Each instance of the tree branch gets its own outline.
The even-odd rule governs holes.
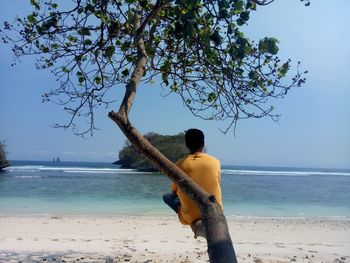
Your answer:
[[[142,23],[138,29],[137,35],[141,35],[143,31],[146,26],[150,21],[150,20],[154,18],[156,14],[157,14],[164,4],[164,3],[161,2],[164,0],[157,0],[157,1],[153,9],[152,10]]]
[[[262,6],[271,4],[271,3],[275,1],[273,0],[251,0],[251,2],[256,3],[254,4],[260,5]]]
[[[141,78],[145,71],[145,67],[147,62],[147,56],[145,48],[144,41],[142,34],[142,31],[139,30],[141,26],[140,22],[141,20],[141,9],[142,8],[138,7],[135,17],[134,26],[135,35],[134,39],[136,43],[137,49],[137,60],[136,65],[129,82],[126,86],[126,91],[118,112],[125,118],[127,118],[133,103],[136,94],[136,90]]]

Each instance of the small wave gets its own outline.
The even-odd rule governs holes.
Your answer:
[[[149,172],[141,172],[137,170],[133,169],[113,168],[101,168],[79,167],[60,167],[38,166],[12,166],[6,168],[7,171],[40,172],[56,172],[77,173],[105,173],[134,174],[149,174]]]
[[[23,178],[27,179],[30,178],[28,179],[35,178],[43,178],[43,176],[30,176],[26,175],[24,176],[13,176],[16,178]]]
[[[152,172],[142,172],[137,170],[129,169],[131,170],[125,169],[119,169],[103,170],[99,169],[95,170],[88,169],[84,170],[66,170],[62,172],[79,173],[103,173],[107,174],[112,173],[132,174],[152,174]]]
[[[241,170],[223,169],[222,172],[223,174],[242,175],[261,175],[259,176],[268,175],[272,175],[293,176],[309,176],[320,175],[339,176],[350,176],[350,173],[344,172],[334,172],[328,171],[330,172],[318,171],[273,171],[253,170]]]
[[[45,167],[43,166],[38,166],[33,165],[29,166],[13,166],[7,167],[3,170],[8,171],[19,171],[34,172],[38,171],[38,169]]]
[[[258,215],[240,215],[232,213],[233,214],[230,214],[226,215],[227,219],[236,219],[263,220],[329,220],[342,221],[346,220],[346,221],[350,220],[350,216],[344,215],[306,215],[308,216],[294,215],[295,216],[287,215],[283,216],[279,215],[274,215],[276,216],[270,215],[266,216]]]
[[[62,167],[56,166],[34,165],[26,165],[22,166],[11,166],[3,169],[7,171],[26,172],[52,172],[75,173],[84,173],[107,174],[152,174],[152,172],[145,172],[139,171],[135,169],[113,168],[106,168],[84,167]],[[268,175],[273,176],[335,176],[350,176],[350,172],[326,171],[282,171],[260,170],[252,170],[226,169],[222,169],[222,174],[227,175],[243,175],[264,176]]]
[[[40,171],[51,172],[59,172],[78,173],[130,173],[134,174],[139,173],[144,173],[137,170],[131,169],[108,168],[93,168],[75,167],[45,167],[37,169]]]

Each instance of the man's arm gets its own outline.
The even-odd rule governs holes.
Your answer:
[[[177,196],[177,192],[178,188],[176,184],[174,183],[175,182],[171,183],[171,192],[175,195]],[[182,158],[174,163],[177,165],[181,170],[181,164],[184,158]]]

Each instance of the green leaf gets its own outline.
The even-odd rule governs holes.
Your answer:
[[[84,42],[85,45],[92,45],[92,41],[90,39],[86,39]]]
[[[189,39],[191,39],[195,37],[196,30],[195,29],[194,25],[192,23],[188,23],[185,29],[185,36]]]
[[[244,6],[244,2],[241,0],[237,0],[239,1],[234,1],[233,5],[234,13],[237,14],[243,11]]]
[[[125,69],[121,72],[124,77],[128,76],[129,74],[129,69],[125,68],[127,69]]]
[[[259,41],[259,47],[258,45],[259,50],[261,53],[265,53],[266,52],[270,54],[275,55],[277,54],[279,49],[277,45],[279,43],[277,39],[275,38],[270,37],[270,38],[267,37]]]
[[[253,80],[257,80],[259,76],[259,74],[255,71],[250,71],[248,75],[249,78]]]
[[[28,22],[32,23],[33,24],[37,22],[36,16],[33,14],[29,15],[27,17]]]
[[[172,86],[170,87],[173,92],[177,92],[178,91],[178,87],[176,83],[172,84],[174,85],[170,85]]]
[[[146,10],[150,7],[149,2],[148,0],[139,0],[140,6],[144,9]]]
[[[162,66],[160,68],[161,71],[164,72],[168,72],[170,68],[171,64],[171,61],[167,60],[162,64]]]
[[[95,79],[94,79],[96,84],[101,84],[101,78],[99,77],[95,77]]]
[[[229,2],[225,0],[220,0],[218,1],[219,13],[219,19],[224,19],[229,17],[228,9],[229,7]]]
[[[264,85],[265,84],[260,81],[257,82],[257,83],[263,91],[264,93],[268,93],[268,90],[267,87]]]
[[[131,62],[135,60],[135,56],[133,55],[127,54],[129,55],[125,55],[127,56],[125,57],[128,62]]]
[[[285,63],[280,67],[277,69],[279,77],[284,77],[287,73],[289,69],[289,67],[290,67],[288,62]]]
[[[219,12],[219,18],[221,19],[225,19],[229,17],[229,15],[227,9],[220,9]]]
[[[257,10],[257,5],[254,1],[254,3],[252,3],[251,9],[255,11]]]
[[[222,42],[222,37],[220,36],[220,32],[217,30],[216,29],[210,37],[210,39],[214,42],[215,46],[220,45]]]
[[[247,10],[250,9],[255,11],[256,9],[256,2],[251,1],[247,1],[246,8]]]
[[[79,83],[81,84],[85,81],[85,77],[83,76],[82,76],[78,78]]]
[[[76,60],[74,61],[81,61],[83,57],[82,55],[76,55],[74,59]]]
[[[115,51],[115,47],[113,46],[109,46],[105,49],[104,54],[104,56],[110,58],[112,57]]]
[[[162,75],[162,79],[166,86],[170,85],[169,84],[168,77],[168,73],[167,72],[163,72]]]
[[[236,21],[238,26],[243,26],[245,23],[245,21],[240,18],[239,17]]]
[[[244,70],[238,67],[236,69],[235,67],[235,72],[238,76],[242,76],[244,72]]]
[[[76,42],[77,40],[77,38],[71,35],[69,35],[68,34],[67,39],[72,42]]]
[[[108,27],[108,33],[110,37],[114,37],[117,36],[119,32],[121,27],[120,22],[117,21],[113,21]]]
[[[85,36],[86,35],[90,36],[91,34],[90,30],[89,29],[89,28],[84,27],[78,30],[77,31],[78,34],[81,35]]]
[[[49,52],[49,47],[43,46],[41,47],[41,51],[45,53]]]
[[[97,18],[101,18],[104,14],[104,11],[102,10],[96,10],[94,13],[94,14]]]
[[[51,45],[51,48],[53,49],[57,49],[61,46],[59,44],[55,43]]]
[[[129,41],[125,41],[122,45],[121,47],[121,51],[125,52],[130,48],[131,44]]]
[[[240,19],[242,19],[242,21],[247,22],[249,19],[249,13],[251,12],[247,11],[243,11],[245,12],[240,13]]]
[[[94,5],[90,4],[87,4],[85,8],[85,13],[89,13],[87,12],[94,13],[95,12],[95,8]]]
[[[210,94],[209,92],[208,99],[207,97],[208,102],[214,102],[212,101],[216,100],[217,96],[216,93],[212,92]]]
[[[233,34],[234,30],[234,24],[230,23],[229,25],[228,23],[227,33],[229,34]]]
[[[101,19],[104,23],[108,23],[109,18],[108,17],[103,10],[97,10],[94,14],[97,18]]]
[[[30,0],[30,4],[35,7],[35,8],[39,10],[40,8],[40,4],[38,0]]]

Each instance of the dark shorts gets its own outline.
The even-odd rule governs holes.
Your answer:
[[[181,204],[179,199],[178,196],[175,195],[171,193],[168,193],[163,195],[163,201],[172,209],[177,213],[178,213],[179,208]]]

